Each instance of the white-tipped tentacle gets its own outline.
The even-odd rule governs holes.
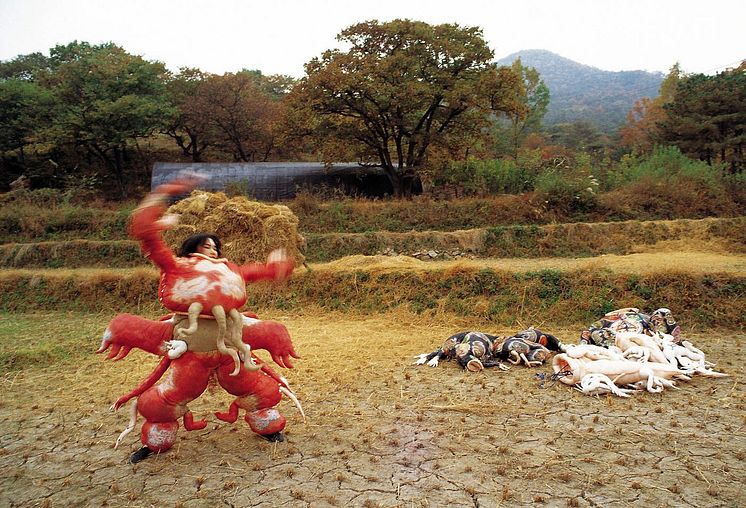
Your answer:
[[[115,443],[114,448],[115,449],[119,446],[121,442],[134,428],[136,423],[137,417],[137,399],[134,399],[131,405],[130,414],[130,420],[127,427],[121,432]]]
[[[304,425],[306,422],[306,417],[300,402],[297,398],[293,392],[286,388],[281,386],[279,389],[281,393],[288,397],[294,403],[296,407],[299,411],[302,417]]]

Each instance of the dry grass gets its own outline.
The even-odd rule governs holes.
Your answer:
[[[210,421],[205,431],[180,432],[174,449],[132,467],[125,464],[126,456],[139,447],[138,426],[117,451],[111,446],[128,419],[127,412],[108,413],[109,404],[148,374],[158,359],[136,351],[119,363],[110,363],[91,353],[99,339],[91,337],[90,347],[70,361],[8,373],[3,377],[0,423],[4,429],[0,458],[3,474],[0,505],[36,506],[48,499],[50,506],[82,505],[185,506],[208,504],[269,505],[408,506],[524,506],[535,502],[553,506],[594,504],[600,506],[660,505],[737,506],[744,503],[746,441],[743,432],[746,392],[739,381],[745,373],[738,356],[746,338],[740,331],[719,335],[695,333],[684,323],[684,334],[733,377],[719,380],[699,378],[658,395],[639,393],[632,400],[584,396],[562,384],[540,388],[535,373],[549,370],[513,367],[509,372],[489,370],[473,375],[446,361],[436,368],[410,365],[416,354],[433,350],[447,335],[469,328],[500,334],[514,332],[515,328],[451,316],[425,317],[400,310],[382,315],[339,313],[259,313],[286,323],[302,358],[286,375],[303,403],[309,421],[305,426],[289,401],[278,406],[288,419],[285,443],[273,444],[254,437],[242,420],[232,425],[217,420],[211,413],[225,409],[232,399],[220,389],[209,390],[189,407],[197,417]],[[62,325],[59,341],[85,343],[85,334],[70,338],[64,321],[78,318],[60,313],[46,324],[46,340],[54,340],[56,326]],[[545,322],[545,329],[570,342],[582,325],[561,327]],[[20,334],[38,332],[41,328],[29,323]],[[27,324],[36,316],[15,315]],[[109,317],[101,316],[100,329]]]
[[[109,267],[132,267],[149,263],[142,255],[139,245],[136,241],[128,240],[101,241],[85,240],[67,241],[28,243],[10,243],[0,245],[0,267],[11,268],[30,268],[39,267],[48,268]]]
[[[421,251],[434,250],[441,253],[455,249],[467,255],[478,257],[573,257],[606,254],[624,254],[647,251],[689,250],[746,253],[746,217],[713,219],[658,221],[631,221],[607,223],[572,223],[537,226],[518,225],[456,231],[429,231],[401,233],[382,231],[363,233],[308,235],[306,252],[310,261],[328,261],[344,256],[358,254],[374,255],[390,249],[400,254],[410,254]]]
[[[309,236],[304,251],[307,261],[316,262],[329,261],[352,255],[375,255],[390,249],[399,254],[410,254],[432,250],[446,254],[454,249],[469,257],[492,258],[516,257],[523,258],[596,256],[606,254],[618,254],[676,252],[689,252],[746,253],[746,217],[732,219],[712,219],[642,222],[634,221],[599,224],[559,224],[548,226],[513,226],[506,228],[479,229],[445,232],[434,231],[401,233],[381,232],[361,234],[330,234]],[[129,240],[109,241],[74,240],[70,241],[30,243],[13,243],[0,245],[0,267],[13,268],[65,268],[105,266],[126,267],[150,264],[141,254],[137,243]],[[197,226],[190,226],[181,233],[191,232]],[[273,220],[285,220],[285,216],[279,215]],[[261,259],[262,253],[251,254]]]
[[[377,313],[402,307],[426,316],[449,314],[511,324],[519,320],[543,320],[558,323],[590,322],[612,309],[628,306],[647,308],[670,307],[682,321],[703,326],[733,327],[746,325],[742,302],[746,291],[745,256],[679,252],[576,259],[494,260],[424,263],[407,257],[355,256],[324,265],[312,265],[310,271],[299,268],[292,278],[282,283],[260,283],[249,286],[249,307],[295,310],[310,308]],[[154,269],[115,270],[7,270],[0,272],[0,309],[11,311],[54,309],[106,311],[112,309],[125,309],[136,312],[158,309],[154,297],[157,291],[158,275]]]
[[[263,261],[272,250],[284,247],[298,265],[304,264],[305,258],[301,252],[303,239],[298,232],[298,219],[288,207],[281,205],[272,205],[251,201],[244,197],[228,198],[225,194],[194,191],[191,196],[180,201],[170,207],[167,213],[180,215],[180,224],[164,234],[164,239],[175,249],[189,236],[197,232],[213,232],[219,236],[223,244],[223,255],[234,262],[241,264],[251,261]]]
[[[651,274],[675,270],[693,274],[724,273],[742,276],[746,276],[746,255],[723,254],[707,251],[656,251],[625,255],[605,255],[589,258],[487,259],[463,259],[456,261],[434,261],[426,262],[407,256],[368,256],[356,255],[321,264],[312,263],[309,267],[313,270],[345,272],[363,270],[379,272],[404,271],[444,271],[458,269],[478,270],[484,268],[514,272],[523,272],[547,270],[574,271],[581,271],[585,270],[598,271],[608,270],[617,273],[628,273]]]

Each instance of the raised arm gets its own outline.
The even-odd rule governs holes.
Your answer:
[[[170,228],[177,223],[176,216],[163,216],[166,209],[169,197],[186,194],[192,190],[202,179],[195,177],[185,177],[161,185],[148,195],[132,213],[129,220],[128,231],[130,236],[140,241],[143,254],[164,271],[170,271],[175,266],[175,257],[172,251],[163,241],[161,232]]]
[[[249,263],[239,267],[242,276],[246,282],[274,279],[278,281],[283,280],[291,274],[294,268],[294,264],[292,260],[287,257],[284,249],[277,249],[269,254],[266,264],[256,263]]]

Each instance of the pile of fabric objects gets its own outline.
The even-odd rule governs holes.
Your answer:
[[[460,332],[449,337],[440,348],[432,352],[416,356],[415,365],[427,364],[432,367],[436,367],[441,359],[447,360],[456,359],[461,367],[472,372],[479,372],[485,368],[496,367],[503,371],[510,368],[502,362],[508,362],[514,365],[524,364],[529,367],[542,366],[546,360],[550,358],[552,353],[564,350],[561,342],[554,336],[532,327],[507,337],[501,337],[476,331],[468,331]]]
[[[587,394],[611,393],[626,398],[636,390],[646,390],[652,393],[659,393],[665,388],[675,388],[676,380],[690,380],[694,374],[710,377],[726,377],[726,374],[712,370],[714,364],[707,361],[703,352],[681,336],[681,330],[669,309],[661,308],[648,315],[635,308],[624,308],[609,313],[581,333],[579,344],[564,347],[563,352],[552,359],[553,379],[572,386]]]
[[[703,352],[681,336],[681,329],[668,308],[661,308],[648,315],[635,308],[624,308],[609,313],[582,332],[578,344],[563,344],[556,336],[531,327],[505,338],[477,331],[465,331],[452,335],[435,351],[418,355],[414,364],[436,367],[440,360],[456,360],[461,367],[471,372],[478,372],[491,367],[508,370],[506,363],[536,367],[551,359],[553,373],[549,379],[573,386],[585,394],[600,394],[609,393],[628,398],[632,392],[643,390],[658,394],[665,388],[675,388],[676,380],[689,380],[695,374],[710,377],[727,377],[727,375],[713,370],[714,364],[707,361]],[[543,387],[544,374],[539,375]]]

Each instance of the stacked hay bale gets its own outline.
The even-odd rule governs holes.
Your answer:
[[[238,265],[252,261],[264,261],[272,250],[284,248],[298,266],[304,264],[306,258],[302,253],[304,239],[298,232],[298,218],[288,207],[281,205],[272,205],[251,201],[243,196],[229,198],[223,193],[212,193],[201,191],[193,191],[191,195],[169,207],[167,213],[179,215],[179,224],[164,233],[164,239],[175,251],[189,235],[200,232],[209,232],[217,234],[223,244],[222,255]]]

